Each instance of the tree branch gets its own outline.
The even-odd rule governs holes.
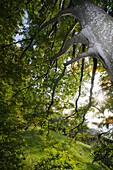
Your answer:
[[[65,65],[62,73],[57,79],[56,79],[54,87],[53,86],[52,98],[51,102],[48,108],[48,111],[50,109],[53,104],[54,100],[54,96],[56,87],[58,83],[64,75],[65,73],[66,67]]]
[[[63,1],[64,0],[60,0],[59,9],[62,9]]]
[[[91,85],[90,91],[89,104],[89,108],[91,106],[92,94],[92,92],[94,84],[94,80],[97,66],[97,58],[93,58],[94,65],[92,74]]]
[[[0,48],[5,48],[12,45],[26,41],[31,40],[30,38],[25,38],[27,39],[20,40],[6,45],[2,45]]]
[[[20,61],[22,59],[26,51],[32,46],[34,38],[35,38],[36,34],[37,33],[35,33],[30,40],[31,40],[27,47],[25,48],[20,57]]]
[[[62,49],[56,54],[51,58],[50,62],[51,66],[53,65],[54,61],[55,60],[61,56],[75,43],[82,43],[88,45],[88,41],[81,33],[79,34],[78,34],[72,37],[67,43],[64,47],[63,49]],[[94,50],[91,48],[90,47],[86,53],[88,54],[85,54],[86,56],[90,54],[91,56],[93,51],[94,54]],[[72,59],[70,62],[72,61],[73,62],[77,61],[75,60],[77,59]],[[78,54],[78,58],[80,58],[80,56],[81,55],[82,58],[83,54],[82,56],[81,54],[79,55]],[[67,65],[72,63],[67,62]]]
[[[91,106],[95,108],[99,111],[99,112],[104,114],[104,111],[103,111],[94,105]]]
[[[57,15],[58,16],[48,21],[39,28],[39,32],[43,29],[49,25],[50,25],[55,22],[58,22],[62,16],[71,15],[72,15],[73,8],[69,8],[65,9],[59,12],[59,14]],[[22,59],[25,53],[32,45],[34,39],[36,35],[36,32],[33,37],[32,37],[30,42],[28,46],[25,48],[20,57],[20,59]]]
[[[52,28],[49,33],[48,35],[49,37],[53,34],[54,30],[56,32],[58,22],[55,22],[52,27]]]
[[[81,84],[83,77],[84,64],[84,59],[82,59],[82,63],[81,72],[80,83],[79,90],[79,94],[77,99],[75,103],[76,103],[76,107],[75,111],[77,112],[78,105],[78,101],[80,97],[81,93]],[[83,46],[83,51],[85,51],[85,46]]]
[[[65,0],[63,2],[62,9],[64,9],[65,1]]]
[[[78,22],[77,21],[76,19],[75,21],[71,26],[66,35],[61,48],[62,49],[60,49],[61,51],[64,46],[70,33],[72,32]]]
[[[109,134],[112,129],[113,132],[113,128],[109,129],[108,131],[100,133],[99,135],[98,133],[98,139],[100,139],[102,135],[106,135]]]
[[[58,22],[61,18],[63,16],[69,15],[73,15],[73,8],[72,7],[70,8],[64,9],[58,13],[58,15],[54,18],[51,19],[42,25],[39,30],[40,31],[46,27],[54,23],[54,22]]]
[[[75,129],[77,129],[76,133],[75,131],[74,133],[74,137],[76,137],[76,136],[79,132],[80,131],[83,124],[85,120],[85,118],[86,112],[82,117],[82,121],[76,126],[71,129],[73,133],[74,128]]]
[[[78,54],[77,57],[71,60],[66,63],[63,64],[66,66],[75,62],[86,57],[90,57],[90,56],[94,57],[95,55],[95,50],[94,52],[93,48],[89,48],[88,51],[81,54]]]

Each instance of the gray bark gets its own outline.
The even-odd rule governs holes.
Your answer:
[[[65,66],[74,62],[80,59],[80,58],[89,57],[89,55],[93,57],[95,56],[96,57],[101,61],[108,72],[111,81],[113,82],[113,18],[106,13],[103,9],[99,7],[94,3],[90,0],[71,0],[70,6],[68,8],[61,11],[59,13],[56,17],[45,23],[41,28],[42,29],[47,26],[55,22],[60,20],[63,16],[68,15],[72,15],[80,22],[81,26],[81,32],[77,35],[73,36],[67,43],[56,55],[51,58],[51,65],[53,64],[55,60],[66,52],[70,47],[76,43],[82,43],[88,46],[89,48],[87,52],[87,53],[80,54],[74,59],[66,63],[65,62]]]
[[[90,0],[72,0],[74,5],[74,8],[75,16],[79,21],[81,25],[82,29],[81,32],[86,39],[88,39],[89,43],[89,47],[92,47],[97,58],[101,61],[108,72],[110,77],[110,79],[113,83],[113,18],[106,13],[103,9],[99,7]]]

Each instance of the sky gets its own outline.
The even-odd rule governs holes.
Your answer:
[[[102,107],[104,100],[106,100],[106,93],[104,92],[102,92],[102,90],[99,84],[99,73],[97,73],[95,79],[93,91],[93,94],[96,99],[96,101],[100,104],[97,106],[99,109],[99,105],[101,105]],[[94,128],[98,130],[100,129],[94,124],[93,125],[93,121],[94,123],[98,123],[102,122],[103,119],[102,118],[98,119],[97,117],[99,117],[95,115],[95,112],[88,112],[88,115],[87,113],[86,117],[88,120],[88,125],[90,128]],[[106,118],[110,115],[111,116],[113,116],[113,113],[110,112],[106,109],[104,113],[104,115]],[[103,130],[104,131],[108,130],[104,127]],[[103,114],[98,115],[101,116],[103,116]],[[97,108],[96,111],[98,111]],[[112,127],[112,126],[113,125],[109,126]],[[90,88],[90,85],[89,86]]]

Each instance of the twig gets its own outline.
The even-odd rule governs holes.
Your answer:
[[[2,45],[0,48],[5,48],[14,44],[21,43],[21,42],[30,40],[32,39],[27,39],[29,38],[21,40],[5,45]]]
[[[26,51],[32,46],[34,38],[35,38],[36,34],[37,33],[35,33],[30,40],[31,40],[27,47],[25,48],[20,57],[20,61],[22,59]]]

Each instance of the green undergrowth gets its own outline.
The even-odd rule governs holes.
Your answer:
[[[92,164],[93,159],[91,153],[91,146],[85,144],[81,142],[77,141],[76,142],[67,138],[66,136],[53,132],[48,136],[47,137],[47,132],[43,130],[41,130],[41,128],[37,126],[36,128],[30,127],[23,135],[23,136],[26,142],[26,148],[25,146],[26,154],[25,166],[24,169],[27,170],[36,170],[40,169],[45,170],[53,169],[58,170],[56,169],[62,170],[66,169],[85,170],[99,170],[103,168],[96,163]]]

